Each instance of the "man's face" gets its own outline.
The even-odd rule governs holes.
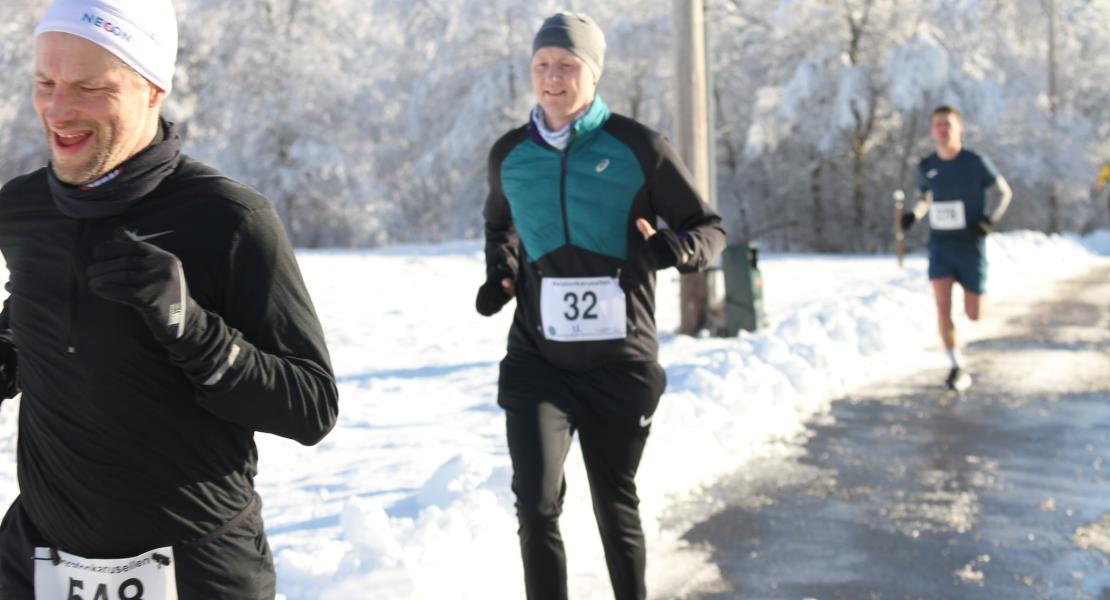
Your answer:
[[[962,133],[962,123],[956,115],[952,113],[941,113],[933,115],[932,119],[931,132],[932,136],[938,147],[949,148],[960,144]]]
[[[37,38],[35,53],[35,80],[33,103],[48,139],[54,172],[61,181],[77,185],[95,180],[144,149],[152,141],[164,93],[141,77],[108,51],[84,38],[60,32],[47,32]]]
[[[539,48],[532,58],[531,69],[534,92],[538,101],[548,118],[559,121],[571,118],[592,102],[596,91],[596,81],[590,68],[574,54],[564,48],[554,47]]]

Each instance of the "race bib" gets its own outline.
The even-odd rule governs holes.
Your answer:
[[[933,229],[946,231],[966,229],[966,216],[964,204],[963,200],[952,200],[954,201],[933,202],[930,211],[930,224]]]
[[[88,559],[62,552],[53,557],[50,548],[35,548],[35,600],[177,600],[177,596],[173,551],[171,547],[157,549],[132,558],[116,559]]]
[[[622,339],[626,338],[627,322],[625,295],[616,278],[606,277],[589,278],[543,278],[541,289],[541,315],[545,337],[552,341],[571,342]]]

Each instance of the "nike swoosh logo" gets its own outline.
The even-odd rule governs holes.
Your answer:
[[[173,230],[164,231],[145,235],[139,235],[135,232],[133,239],[135,241],[145,241],[173,233]]]
[[[644,416],[640,416],[639,423],[641,428],[646,428],[652,423],[654,416],[650,417]]]

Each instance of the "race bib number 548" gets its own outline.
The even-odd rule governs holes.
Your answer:
[[[543,278],[541,288],[541,314],[545,336],[548,340],[568,342],[622,339],[626,337],[627,325],[626,299],[617,279],[609,277],[589,278]]]
[[[35,548],[35,600],[177,600],[175,570],[173,562],[173,549],[169,547],[157,549],[132,558],[114,559],[87,559],[59,551],[56,557],[52,557],[50,548]]]

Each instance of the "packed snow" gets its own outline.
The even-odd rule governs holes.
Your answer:
[[[363,251],[302,251],[298,256],[328,338],[342,399],[339,425],[320,445],[310,448],[267,435],[258,435],[261,458],[258,483],[278,574],[278,590],[288,600],[367,598],[521,598],[523,590],[502,412],[496,404],[496,380],[513,306],[489,320],[474,313],[472,296],[485,271],[479,242]],[[933,306],[924,256],[914,253],[900,270],[891,256],[770,255],[761,261],[769,326],[733,339],[663,335],[661,358],[669,379],[638,478],[649,557],[649,584],[653,597],[673,597],[718,577],[707,553],[682,541],[683,532],[718,506],[706,488],[753,458],[780,451],[835,399],[853,388],[903,372],[935,368],[940,381],[947,365],[935,339]],[[1110,231],[1079,238],[1017,232],[990,237],[989,302],[1028,302],[1050,290],[1052,282],[1084,270],[1110,254]],[[612,598],[577,447],[567,460],[568,494],[561,523],[567,546],[572,598]],[[16,496],[15,457],[17,401],[7,401],[0,412],[0,504],[5,506]],[[661,275],[658,293],[660,331],[677,328],[677,278],[672,270]],[[965,341],[988,334],[992,327],[988,303],[984,323],[956,322]]]

